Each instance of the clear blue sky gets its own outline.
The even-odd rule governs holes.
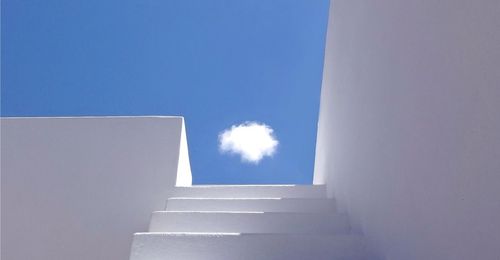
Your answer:
[[[3,0],[2,5],[1,59],[2,65],[1,116],[68,116],[91,115],[180,115],[185,116],[194,183],[312,183],[314,152],[328,8],[328,0],[72,0],[68,1],[42,0]],[[258,165],[241,163],[239,157],[220,154],[217,136],[224,129],[247,120],[262,122],[272,127],[279,142],[278,150],[272,158],[266,157]]]

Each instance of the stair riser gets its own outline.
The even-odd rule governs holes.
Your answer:
[[[274,212],[321,212],[325,213],[328,212],[333,213],[335,210],[335,205],[334,200],[326,199],[169,199],[166,206],[166,210],[175,211],[251,211]]]
[[[149,232],[226,232],[249,233],[332,233],[347,233],[350,229],[347,217],[340,214],[286,213],[208,213],[186,212],[155,212],[152,217]]]
[[[149,234],[136,234],[134,238],[130,260],[162,260],[166,259],[173,260],[216,260],[227,259],[250,260],[301,260],[305,259],[326,260],[372,260],[376,259],[365,253],[364,243],[359,237],[349,236],[292,235],[249,235],[227,236],[169,236],[158,234]]]
[[[309,185],[299,186],[203,186],[181,187],[176,187],[173,192],[173,197],[184,197],[207,198],[326,198],[326,191],[325,186],[321,185],[315,186]]]

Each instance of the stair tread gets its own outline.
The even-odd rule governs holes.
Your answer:
[[[268,232],[275,233],[346,233],[350,231],[350,227],[347,216],[343,214],[316,212],[270,212],[248,211],[218,211],[214,212],[208,211],[155,211],[152,216],[149,231],[172,232],[208,232],[253,233],[264,233]]]
[[[335,202],[332,200],[321,199],[313,200],[314,199],[303,200],[285,199],[283,200],[263,199],[196,199],[176,199],[172,200],[168,200],[165,207],[165,210],[170,211],[252,211],[275,212],[335,212]]]
[[[220,197],[171,197],[166,199],[168,200],[309,200],[307,201],[316,200],[324,200],[333,201],[333,199],[327,198],[296,198],[276,197],[233,197],[235,198],[227,197],[222,198]]]
[[[202,185],[198,185],[184,186],[182,187],[306,187],[315,186],[319,187],[322,186],[326,186],[321,184],[319,185],[297,184],[219,184],[200,184]]]
[[[181,236],[273,236],[280,237],[284,236],[289,237],[311,237],[315,236],[320,237],[344,237],[364,239],[364,238],[361,234],[343,233],[336,234],[322,233],[301,234],[293,233],[278,233],[268,232],[258,233],[236,232],[137,232],[133,235],[148,235]]]
[[[293,234],[281,234],[267,233],[263,234],[213,233],[168,233],[163,232],[159,233],[135,233],[131,260],[142,259],[163,259],[167,257],[173,259],[209,260],[214,259],[274,259],[324,259],[334,260],[338,259],[349,260],[376,260],[368,251],[363,237],[356,235]]]
[[[180,187],[175,187],[173,191],[172,197],[194,197],[201,198],[199,197],[214,198],[270,198],[268,197],[277,198],[326,198],[326,187],[323,185],[211,185],[207,186],[203,185],[196,185],[198,186]]]

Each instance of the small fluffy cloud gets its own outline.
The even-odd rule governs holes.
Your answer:
[[[219,148],[222,153],[227,153],[240,155],[243,162],[246,162],[258,164],[265,156],[272,156],[276,151],[278,141],[273,134],[273,129],[267,125],[256,122],[246,122],[239,125],[234,125],[230,128],[223,131],[219,134]]]

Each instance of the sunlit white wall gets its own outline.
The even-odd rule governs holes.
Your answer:
[[[182,117],[100,117],[96,118],[1,118],[1,125],[1,259],[12,260],[39,259],[43,260],[66,259],[82,260],[95,259],[123,260],[129,258],[130,248],[134,232],[147,231],[151,212],[164,209],[165,200],[176,183],[177,168],[182,169],[182,174],[189,176],[179,176],[185,186],[190,179],[189,164],[185,166],[187,154],[181,157],[181,163],[178,167],[183,121]],[[187,153],[187,145],[183,144],[183,151]]]
[[[327,40],[316,155],[314,183],[327,183],[330,196],[335,196],[342,208],[348,212],[359,229],[366,233],[373,245],[390,259],[398,260],[427,259],[499,259],[500,253],[500,0],[440,0],[418,1],[384,0],[332,0]]]

